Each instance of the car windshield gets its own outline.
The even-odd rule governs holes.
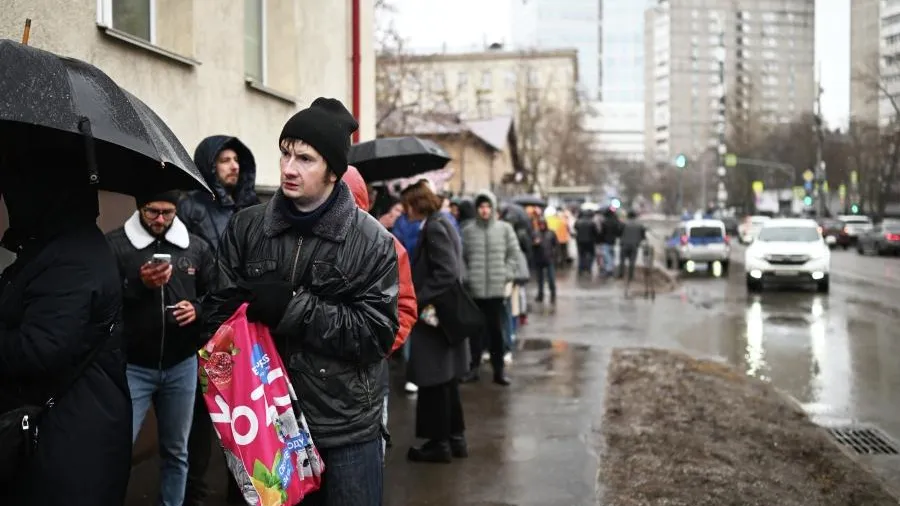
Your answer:
[[[713,238],[722,237],[724,234],[722,228],[710,226],[699,226],[690,228],[690,237],[695,238]]]
[[[814,242],[820,239],[818,231],[814,228],[806,226],[785,226],[783,227],[770,226],[762,228],[757,239],[764,242]]]

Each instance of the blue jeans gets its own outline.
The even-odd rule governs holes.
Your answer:
[[[382,437],[371,441],[334,448],[319,449],[323,461],[326,467],[321,488],[308,496],[302,502],[303,506],[381,506],[383,490],[383,462]]]
[[[603,257],[603,265],[604,271],[607,275],[612,276],[615,271],[616,262],[615,255],[615,245],[609,244],[601,244],[601,253]]]
[[[536,299],[538,302],[542,302],[544,298],[544,291],[545,279],[549,287],[550,295],[550,303],[556,303],[556,290],[555,267],[552,263],[550,264],[536,267],[537,271],[537,278],[538,290]]]
[[[180,363],[163,370],[147,368],[128,364],[126,374],[133,406],[133,441],[136,440],[151,402],[153,403],[158,423],[158,442],[161,459],[160,480],[160,504],[164,506],[181,506],[184,500],[188,466],[188,438],[192,422],[194,402],[196,390],[198,365],[196,357],[192,356]]]

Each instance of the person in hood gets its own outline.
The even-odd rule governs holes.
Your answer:
[[[231,217],[235,212],[260,202],[255,190],[256,164],[251,151],[236,137],[224,135],[213,135],[201,141],[195,150],[194,159],[195,164],[209,186],[215,194],[215,199],[207,191],[197,190],[190,192],[179,205],[178,216],[192,234],[199,236],[209,243],[213,252],[217,251],[220,239]]]
[[[30,505],[121,506],[125,501],[132,456],[132,417],[120,323],[122,292],[115,258],[96,222],[99,212],[97,190],[89,186],[83,145],[66,146],[28,135],[18,138],[0,134],[0,193],[8,211],[9,225],[0,245],[17,255],[15,262],[4,270],[0,279],[0,409],[0,414],[27,404],[41,406],[53,397],[54,403],[41,418],[35,455],[21,462],[16,475],[0,477],[0,505]]]
[[[390,353],[393,353],[403,347],[413,326],[418,318],[417,300],[411,272],[410,262],[408,253],[399,241],[394,237],[394,245],[398,258],[399,289],[398,302],[399,329]],[[363,210],[369,210],[369,194],[364,180],[356,168],[349,165],[342,179],[350,189],[358,207]],[[389,368],[385,366],[382,378],[385,389],[383,423],[386,432],[388,420],[388,406],[390,379]]]
[[[461,231],[467,224],[472,223],[476,216],[475,206],[472,199],[465,197],[461,197],[451,202],[451,214],[455,217]]]
[[[485,336],[470,336],[472,366],[466,381],[477,381],[480,377],[479,368],[485,343],[489,348],[495,383],[508,387],[510,381],[504,373],[504,355],[505,347],[504,330],[508,318],[505,304],[505,300],[511,292],[518,267],[519,242],[513,227],[497,218],[495,197],[490,191],[484,191],[476,195],[474,202],[477,213],[475,222],[465,227],[462,232],[464,258],[466,269],[465,285],[484,315],[487,322]]]
[[[200,297],[208,290],[215,262],[207,242],[189,232],[176,215],[179,192],[172,191],[135,198],[138,210],[119,228],[109,233],[107,239],[117,259],[124,292],[123,311],[124,334],[127,340],[127,375],[133,410],[133,440],[137,439],[149,407],[153,405],[156,416],[162,463],[160,474],[160,504],[178,506],[183,505],[188,469],[188,438],[192,422],[197,386],[197,350],[203,345],[200,306]],[[170,262],[153,262],[153,254],[170,254]]]
[[[394,239],[372,216],[357,206],[349,186],[342,179],[347,170],[351,135],[358,129],[358,122],[337,99],[318,98],[307,108],[296,113],[285,123],[277,143],[280,153],[280,187],[266,204],[253,206],[236,213],[227,227],[219,249],[217,282],[203,303],[210,332],[232,315],[235,302],[247,301],[246,318],[268,327],[299,399],[299,404],[326,467],[320,489],[305,497],[303,505],[381,505],[383,488],[383,385],[380,380],[399,331],[398,303],[399,271]]]
[[[178,205],[178,217],[190,233],[206,241],[214,255],[218,249],[220,240],[231,217],[240,210],[260,203],[255,189],[256,163],[251,151],[236,137],[225,135],[215,135],[206,138],[197,145],[193,161],[216,196],[200,190],[191,191]],[[188,452],[189,466],[185,500],[185,506],[203,505],[210,492],[206,477],[216,438],[203,396],[196,396]],[[232,502],[244,502],[235,481],[228,475],[228,499]]]
[[[599,230],[595,223],[594,216],[594,212],[587,210],[582,210],[579,215],[574,225],[577,250],[578,254],[578,274],[591,276],[595,255],[596,243],[599,242]]]

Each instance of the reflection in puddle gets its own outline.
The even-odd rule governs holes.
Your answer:
[[[763,345],[764,336],[763,333],[763,316],[761,303],[757,299],[746,309],[746,339],[747,341],[745,359],[747,366],[746,374],[764,379],[761,374],[761,370],[765,363],[765,353]]]

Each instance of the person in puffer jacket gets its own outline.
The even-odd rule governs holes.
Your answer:
[[[480,378],[479,369],[483,349],[486,343],[489,347],[495,383],[506,386],[511,383],[504,372],[504,331],[507,315],[505,300],[511,293],[518,266],[519,242],[513,227],[497,218],[495,197],[490,191],[482,191],[475,196],[476,219],[464,226],[462,233],[466,271],[465,284],[474,300],[484,314],[487,324],[484,336],[470,336],[472,364],[471,371],[464,381],[476,381]]]

